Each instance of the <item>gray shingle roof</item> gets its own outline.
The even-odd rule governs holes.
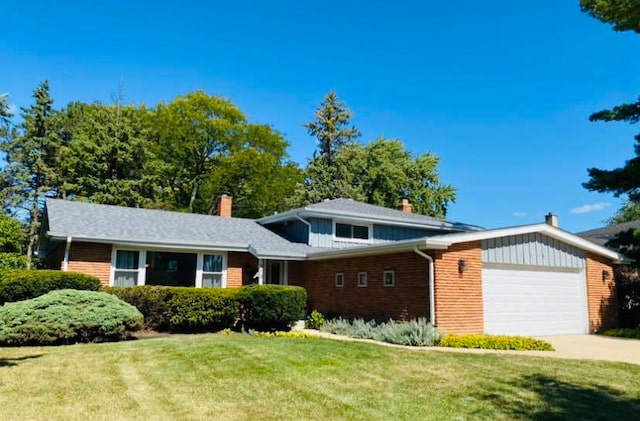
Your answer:
[[[607,242],[615,237],[620,233],[630,230],[640,229],[640,219],[631,221],[611,226],[604,227],[587,231],[577,233],[576,235],[600,245],[606,245]]]
[[[289,242],[250,219],[224,217],[105,205],[59,200],[48,199],[46,204],[48,223],[48,233],[55,237],[72,237],[115,242],[121,241],[168,245],[179,245],[185,247],[202,247],[228,249],[251,248],[260,256],[303,257],[309,248],[307,245]]]
[[[415,225],[420,225],[430,228],[438,228],[448,230],[463,231],[476,230],[481,229],[476,226],[443,220],[428,216],[411,213],[407,213],[397,210],[369,204],[349,199],[339,198],[338,199],[328,200],[315,204],[285,212],[284,214],[270,216],[260,219],[259,222],[263,223],[267,223],[279,216],[300,213],[323,213],[341,214],[345,216],[354,216],[381,221],[386,221],[390,223],[409,223]]]

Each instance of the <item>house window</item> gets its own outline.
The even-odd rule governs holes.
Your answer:
[[[202,287],[217,288],[222,288],[223,270],[223,255],[206,255],[206,253],[203,257],[202,286]]]
[[[139,269],[139,251],[118,250],[116,254],[116,262],[114,274],[114,286],[133,286],[137,285]]]
[[[358,287],[366,287],[368,286],[367,273],[368,272],[359,272],[358,275]]]
[[[365,225],[359,225],[343,223],[335,223],[335,237],[339,239],[343,239],[359,241],[368,241],[370,238],[370,227]]]
[[[195,286],[195,282],[197,265],[197,253],[190,253],[159,251],[154,251],[146,250],[146,258],[145,285],[175,286],[190,287]]]
[[[344,285],[344,274],[342,273],[336,273],[335,278],[335,286],[338,287],[343,287]]]
[[[393,271],[384,271],[383,276],[383,283],[385,287],[393,287],[395,284],[395,272]]]

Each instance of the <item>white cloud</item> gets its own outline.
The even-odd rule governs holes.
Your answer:
[[[526,212],[520,211],[515,211],[514,213],[513,211],[513,216],[517,218],[523,218],[527,216]]]
[[[577,214],[584,214],[594,212],[598,212],[603,210],[610,205],[610,203],[604,202],[600,202],[592,204],[587,204],[571,209],[570,213]]]

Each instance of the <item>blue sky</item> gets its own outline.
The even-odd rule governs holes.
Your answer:
[[[535,2],[497,1],[340,1],[315,2],[285,1],[192,2],[143,1],[79,2],[11,2],[3,4],[2,35],[0,39],[0,92],[9,92],[12,105],[30,105],[32,90],[48,77],[57,107],[73,100],[107,102],[122,83],[126,102],[154,104],[197,89],[229,97],[254,121],[271,124],[288,138],[292,158],[303,165],[316,146],[301,124],[310,120],[319,101],[332,88],[349,104],[365,143],[380,136],[400,138],[415,155],[430,151],[441,157],[441,180],[458,188],[458,200],[450,209],[448,218],[491,228],[541,222],[548,211],[558,213],[561,227],[573,232],[598,227],[621,203],[611,195],[588,192],[582,186],[589,167],[614,168],[632,157],[635,127],[619,123],[589,123],[588,117],[591,112],[634,100],[640,93],[640,35],[622,34],[580,12],[577,1],[542,0]]]

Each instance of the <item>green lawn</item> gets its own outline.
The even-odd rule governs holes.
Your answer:
[[[209,334],[113,343],[56,347],[0,348],[0,419],[364,419],[440,419],[445,420],[468,419],[614,419],[625,420],[638,419],[640,408],[640,366],[531,357],[411,351],[369,344],[318,339],[259,338],[246,335],[215,335]]]

